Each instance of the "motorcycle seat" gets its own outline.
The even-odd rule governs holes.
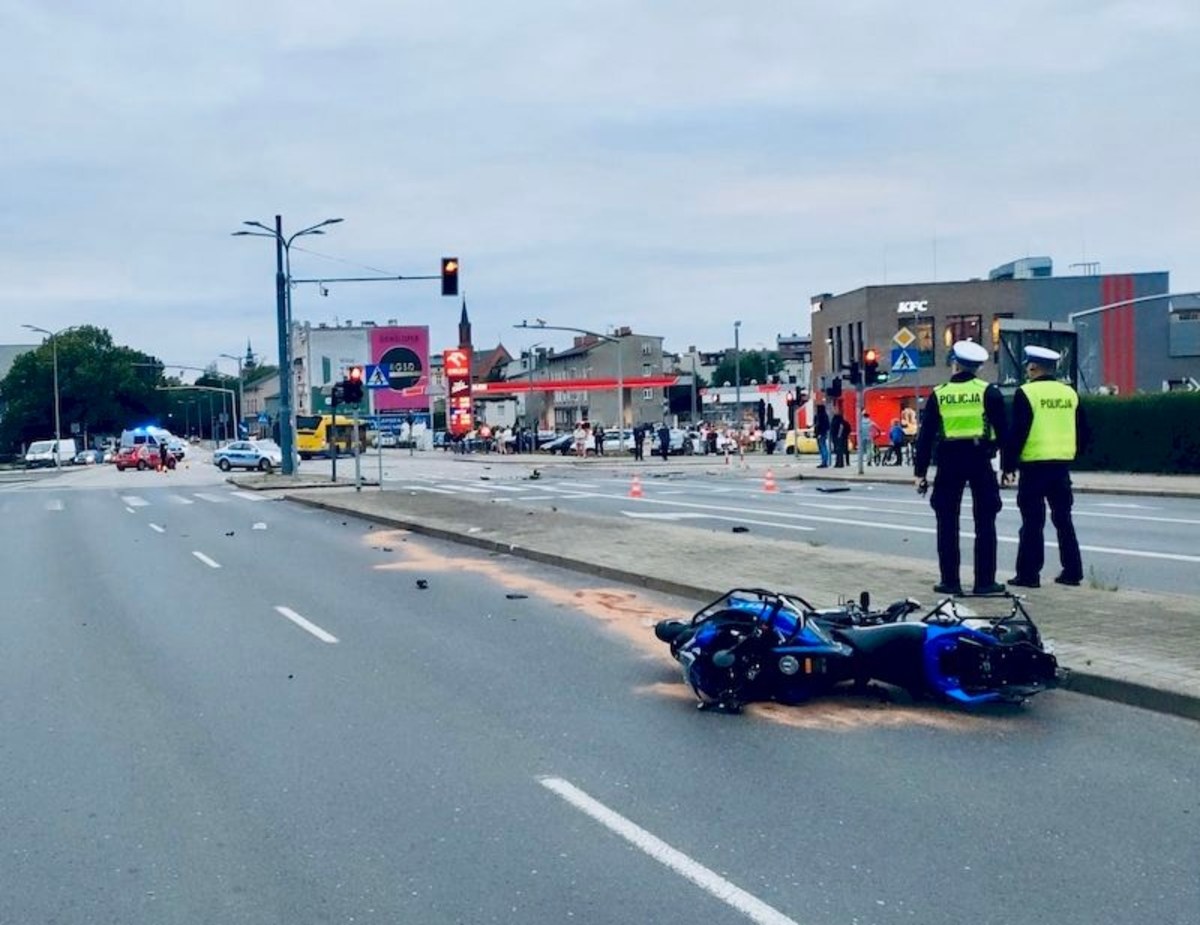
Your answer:
[[[874,659],[886,660],[907,658],[919,660],[926,635],[925,624],[901,622],[876,626],[839,628],[833,631],[834,638],[850,646],[862,655]]]

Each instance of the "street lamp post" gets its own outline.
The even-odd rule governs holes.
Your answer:
[[[619,338],[576,327],[548,325],[539,321],[534,327],[523,321],[520,325],[514,325],[515,328],[527,329],[533,327],[542,330],[556,330],[572,332],[595,337],[599,339],[616,345],[617,358],[618,444],[619,453],[623,455],[625,450],[624,429],[624,387],[622,349],[622,343]]]
[[[740,327],[742,322],[736,319],[734,323],[735,345],[735,423],[739,433],[742,425],[741,402],[740,359]]]
[[[244,405],[244,383],[243,364],[242,357],[228,354],[219,354],[221,358],[233,359],[238,365],[238,406],[234,417],[235,427],[235,439],[241,439],[240,428],[240,422],[245,412]]]
[[[53,332],[37,326],[24,324],[23,327],[36,332],[46,334],[50,340],[52,348],[53,388],[55,431],[55,462],[56,468],[61,468],[61,435],[60,412],[60,398],[58,380],[57,345],[57,336],[70,328],[65,328],[57,332]]]
[[[291,304],[290,299],[290,246],[295,239],[302,236],[324,234],[323,227],[342,222],[343,218],[330,218],[285,237],[282,228],[282,216],[275,215],[274,229],[260,222],[248,220],[242,224],[262,230],[233,232],[232,236],[260,236],[274,238],[276,245],[276,307],[280,371],[279,375],[280,389],[280,444],[282,452],[282,471],[285,476],[295,472],[294,429],[291,395],[292,369],[290,359]]]

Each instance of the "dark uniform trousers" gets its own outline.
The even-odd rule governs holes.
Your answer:
[[[939,447],[938,466],[930,501],[936,515],[938,557],[942,583],[952,585],[960,584],[960,513],[964,489],[970,485],[975,533],[974,550],[974,576],[976,588],[995,582],[997,551],[996,517],[1002,506],[998,483],[991,462],[991,450],[966,439],[962,441],[943,441]]]
[[[1073,497],[1068,464],[1064,462],[1033,462],[1021,464],[1017,495],[1017,503],[1022,518],[1016,562],[1016,574],[1023,577],[1037,577],[1044,566],[1044,529],[1047,505],[1049,507],[1051,520],[1056,529],[1062,573],[1069,578],[1081,580],[1083,576],[1081,554],[1071,515]]]

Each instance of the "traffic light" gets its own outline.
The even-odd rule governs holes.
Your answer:
[[[842,380],[840,376],[835,376],[830,380],[826,389],[826,397],[836,399],[841,397],[842,393]]]
[[[344,388],[345,382],[339,382],[332,385],[330,402],[335,411],[338,405],[345,403]]]
[[[353,366],[349,368],[347,377],[343,384],[343,395],[345,404],[358,404],[362,401],[364,389],[363,378],[363,368],[359,366]]]
[[[862,384],[862,378],[860,365],[858,360],[852,360],[849,364],[843,367],[847,372],[847,379],[851,385],[858,386]]]
[[[458,276],[459,272],[459,260],[455,257],[443,257],[441,261],[441,290],[442,296],[457,296],[459,292]]]
[[[870,386],[877,384],[880,380],[878,359],[879,361],[878,351],[873,348],[868,348],[864,351],[863,358],[863,377],[865,385]]]

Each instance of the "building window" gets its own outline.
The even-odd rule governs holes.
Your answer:
[[[649,377],[652,373],[652,368],[650,363],[642,363],[642,377]]]
[[[948,349],[957,341],[969,340],[981,345],[983,344],[982,333],[982,317],[978,315],[948,315],[945,320],[944,335],[944,344]]]
[[[641,344],[641,354],[644,356],[653,356],[653,343],[649,341],[643,341]]]
[[[930,318],[916,318],[910,316],[899,321],[897,330],[908,329],[914,336],[914,340],[906,350],[912,356],[918,367],[933,367],[935,362],[934,339],[934,320]]]
[[[654,396],[654,388],[642,388],[642,397],[643,401],[648,401],[653,400]]]

